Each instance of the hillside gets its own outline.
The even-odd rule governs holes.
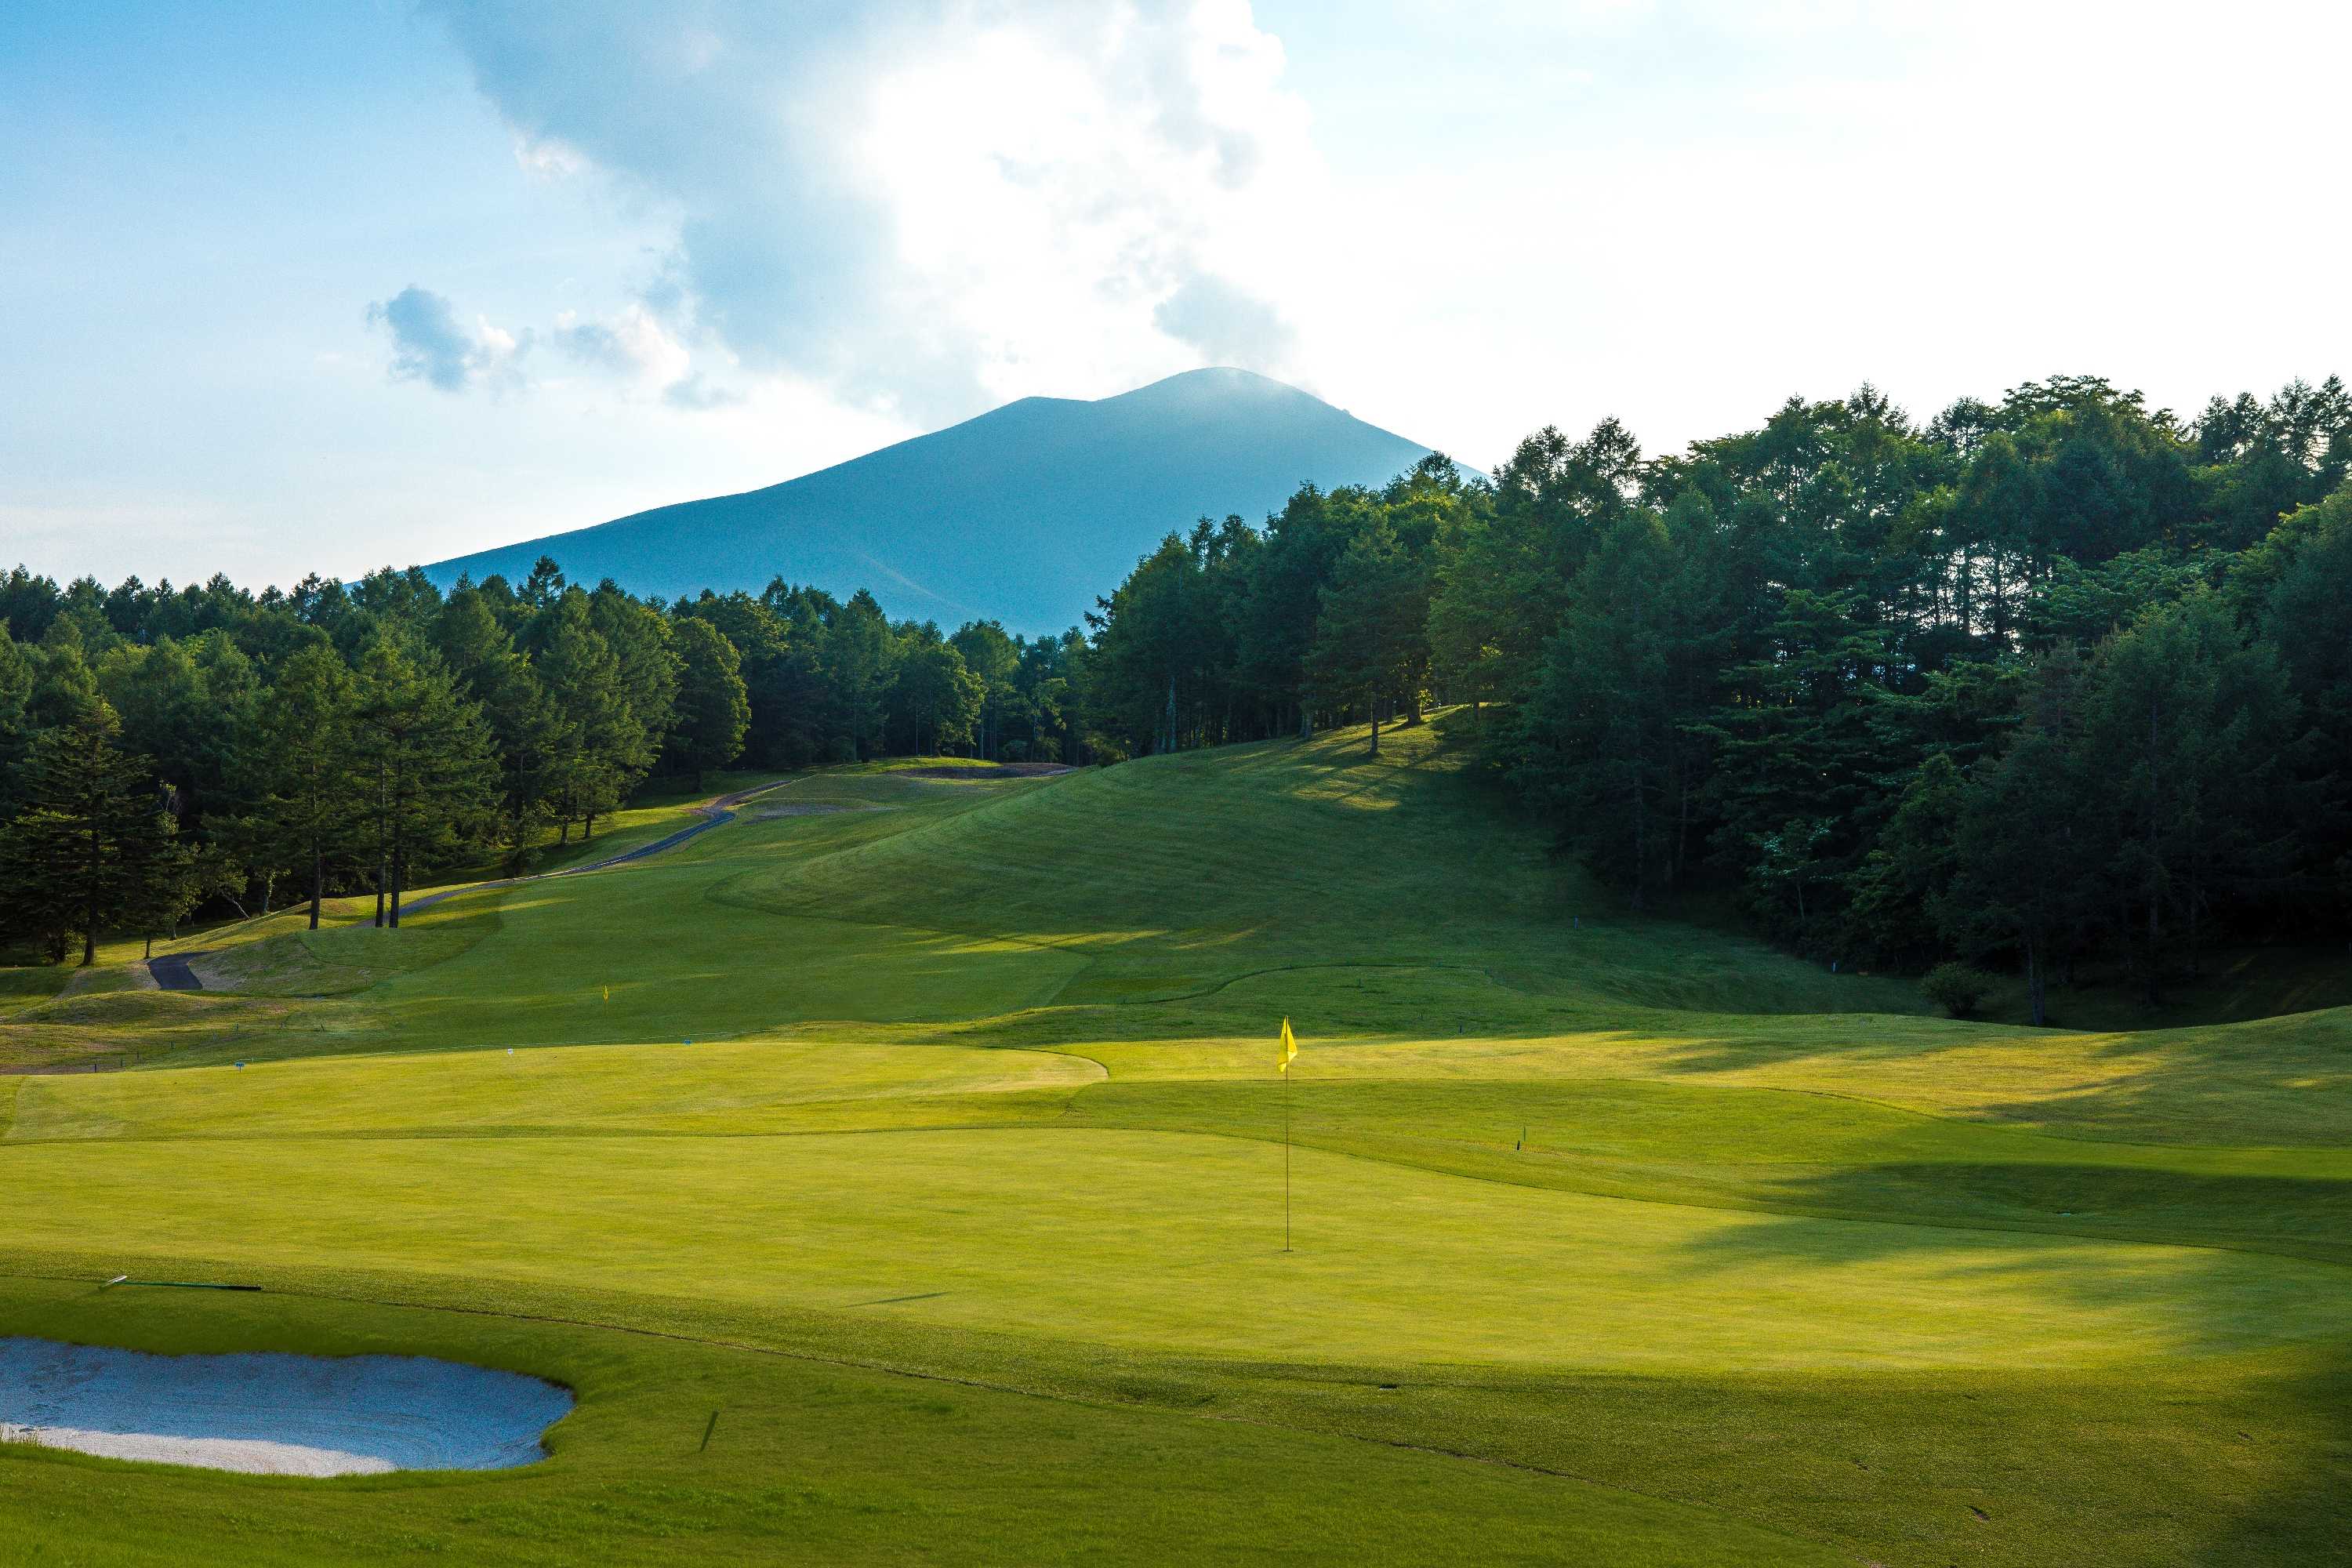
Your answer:
[[[1052,634],[1075,624],[1166,531],[1236,512],[1255,521],[1307,480],[1327,487],[1381,483],[1420,460],[1426,449],[1280,383],[1240,370],[1202,370],[1098,401],[1025,398],[966,422],[760,490],[682,503],[434,563],[424,570],[439,585],[498,573],[519,581],[541,554],[552,555],[573,581],[613,579],[635,594],[674,596],[705,588],[760,590],[774,575],[844,595],[869,587],[893,616],[944,621],[997,617],[1012,630]]]
[[[45,1037],[163,1070],[0,1076],[0,1184],[29,1193],[0,1282],[0,1331],[174,1350],[403,1350],[553,1377],[579,1394],[543,1461],[488,1482],[298,1487],[1,1452],[0,1527],[58,1561],[189,1561],[231,1509],[255,1563],[343,1562],[352,1539],[386,1539],[389,1562],[512,1561],[661,1561],[688,1530],[700,1562],[859,1562],[1264,1561],[1292,1553],[1238,1498],[1287,1467],[1286,1503],[1335,1553],[1383,1562],[1382,1540],[1475,1534],[1494,1563],[2044,1564],[2096,1538],[2103,1563],[2331,1561],[2347,1523],[2342,1480],[2352,1199],[2342,1011],[2137,1035],[2025,1030],[1922,1016],[1907,986],[1826,970],[1727,934],[1626,914],[1468,777],[1444,715],[1366,752],[1362,730],[1030,779],[975,765],[874,764],[792,775],[710,833],[617,870],[471,891],[424,909],[401,931],[213,932],[205,993],[5,987],[0,1064],[37,1058]],[[252,1284],[252,1294],[89,1287],[115,1277]],[[662,834],[678,801],[635,811],[604,847]],[[1287,1014],[1305,1041],[1291,1079],[1273,1073],[1275,1026]],[[955,1543],[911,1548],[907,1519],[953,1516]]]

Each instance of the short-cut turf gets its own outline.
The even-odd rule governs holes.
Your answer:
[[[1012,784],[839,769],[792,780],[775,800],[857,809],[746,819],[629,869],[458,897],[394,932],[247,931],[218,963],[237,994],[12,994],[0,1041],[21,1060],[127,1056],[166,1070],[0,1079],[0,1181],[21,1194],[0,1279],[0,1328],[161,1348],[410,1349],[562,1377],[582,1394],[545,1466],[506,1478],[273,1484],[0,1451],[0,1529],[63,1560],[397,1560],[1424,1561],[2050,1563],[2325,1561],[2352,1536],[2350,1028],[2342,1012],[2139,1035],[2059,1035],[1934,1019],[1894,983],[1831,974],[1749,942],[1624,914],[1497,809],[1427,727],[1364,757],[1360,732]],[[1296,1251],[1282,1252],[1283,1103],[1269,1037],[1286,1014],[1307,1040],[1290,1097]],[[89,1284],[123,1272],[264,1284],[239,1299]],[[625,826],[653,837],[677,802]]]

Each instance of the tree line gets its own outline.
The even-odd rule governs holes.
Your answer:
[[[1489,479],[1433,458],[1383,489],[1302,489],[1261,528],[1234,518],[1169,536],[1094,614],[1088,715],[1109,744],[1146,752],[1273,735],[1340,721],[1414,723],[1430,698],[1470,704],[1483,767],[1555,825],[1560,842],[1643,906],[1684,892],[1727,889],[1780,942],[1830,963],[1921,967],[1952,957],[2014,965],[2042,1022],[2047,982],[2087,960],[2124,962],[2149,1000],[2220,938],[2342,936],[2352,915],[2352,398],[2338,380],[2213,402],[2184,421],[2096,378],[2057,378],[1916,421],[1868,386],[1842,401],[1790,401],[1757,428],[1652,458],[1614,419],[1575,439],[1549,427],[1529,437]]]
[[[1916,421],[1869,387],[1840,401],[1790,401],[1758,427],[1651,458],[1614,419],[1578,438],[1543,428],[1488,476],[1433,456],[1382,488],[1301,489],[1261,524],[1233,516],[1171,534],[1074,629],[1034,639],[978,621],[950,632],[790,584],[660,604],[567,583],[556,563],[439,593],[415,570],[268,590],[0,578],[0,919],[54,957],[102,930],[161,930],[203,900],[239,909],[371,891],[387,925],[417,876],[586,835],[647,778],[954,751],[1005,760],[1099,762],[1361,722],[1416,724],[1430,702],[1466,704],[1481,765],[1635,905],[1727,889],[1776,941],[1829,963],[1920,967],[1951,957],[2015,965],[2042,1017],[2045,983],[2087,960],[2126,962],[2151,998],[2216,942],[2283,931],[2342,937],[2352,916],[2352,399],[2338,380],[2213,402],[2187,420],[2087,376],[2031,384]]]
[[[58,584],[19,568],[0,582],[0,936],[50,961],[93,962],[102,934],[165,932],[200,906],[257,913],[299,898],[315,930],[327,897],[372,893],[376,924],[398,926],[404,891],[429,873],[456,867],[520,868],[540,845],[583,840],[650,776],[693,780],[736,763],[777,769],[919,751],[1057,757],[1080,747],[1066,695],[1083,638],[1028,640],[980,622],[946,636],[932,623],[891,622],[866,592],[845,599],[776,581],[764,592],[646,604],[608,582],[586,590],[543,559],[523,583],[462,581],[445,595],[415,569],[249,594],[218,576],[204,585]]]

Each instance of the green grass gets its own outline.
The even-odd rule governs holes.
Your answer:
[[[1274,1559],[1303,1541],[1349,1561],[1558,1562],[1559,1553],[1613,1565],[1837,1560],[1774,1532],[1589,1483],[1374,1443],[1246,1423],[1178,1422],[1112,1401],[1046,1399],[959,1382],[893,1374],[813,1357],[608,1330],[314,1299],[158,1300],[48,1281],[0,1282],[0,1308],[17,1329],[175,1352],[296,1348],[316,1353],[421,1352],[554,1376],[579,1392],[580,1408],[554,1430],[551,1460],[530,1470],[307,1484],[108,1463],[50,1451],[11,1449],[5,1458],[9,1562],[173,1563],[231,1555],[244,1563],[490,1561],[517,1563],[845,1562],[917,1556],[929,1562],[1181,1560],[1197,1551],[1207,1519],[1226,1552]],[[1454,1552],[1401,1552],[1396,1531],[1462,1544]],[[1278,1488],[1281,1507],[1228,1511],[1234,1497],[1261,1498]],[[1071,1490],[1039,1483],[1054,1474],[1079,1479]]]
[[[2139,984],[2121,964],[2084,965],[2074,984],[2051,986],[2046,996],[2047,1020],[2052,1026],[2111,1031],[2191,1026],[2242,1022],[2277,1015],[2352,1005],[2352,958],[2340,947],[2315,948],[2278,944],[2263,947],[2237,947],[2202,953],[2194,975],[2179,970],[2165,976],[2159,1005],[2148,1005]],[[2021,976],[2003,975],[1984,1002],[1983,1016],[1999,1022],[2025,1023],[2031,1019],[2031,999]]]
[[[873,766],[796,777],[766,804],[844,809],[745,817],[647,863],[452,900],[398,931],[260,932],[232,951],[240,994],[33,995],[0,1014],[0,1048],[26,1060],[126,1059],[162,1070],[0,1079],[0,1184],[24,1194],[0,1255],[0,1329],[163,1348],[414,1349],[560,1377],[582,1395],[544,1466],[497,1475],[273,1482],[0,1449],[0,1534],[58,1562],[335,1561],[1146,1561],[2048,1563],[2296,1563],[2331,1559],[2352,1536],[2352,1018],[2342,1010],[2145,1033],[2038,1031],[1933,1018],[1904,984],[1822,970],[1725,933],[1628,916],[1482,795],[1427,727],[1362,758],[1360,734],[1160,759],[1042,781],[931,779]],[[1270,1036],[1286,1014],[1306,1040],[1288,1100],[1295,1250],[1283,1251],[1284,1105]],[[122,1272],[261,1283],[249,1298],[90,1289]]]

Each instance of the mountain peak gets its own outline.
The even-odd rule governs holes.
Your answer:
[[[1163,403],[1216,398],[1286,398],[1316,403],[1321,401],[1299,388],[1254,371],[1234,367],[1217,366],[1179,372],[1139,387],[1098,400],[1105,403]]]
[[[1190,370],[1098,401],[1026,397],[965,422],[764,489],[675,505],[428,565],[426,575],[444,587],[462,575],[520,578],[543,553],[580,582],[611,577],[635,593],[669,597],[702,590],[759,592],[773,576],[841,595],[869,587],[895,617],[1003,620],[1011,629],[1048,634],[1072,625],[1167,533],[1205,516],[1265,516],[1307,480],[1324,487],[1382,483],[1424,457],[1427,448],[1358,420],[1298,388],[1244,369],[1215,367]]]

